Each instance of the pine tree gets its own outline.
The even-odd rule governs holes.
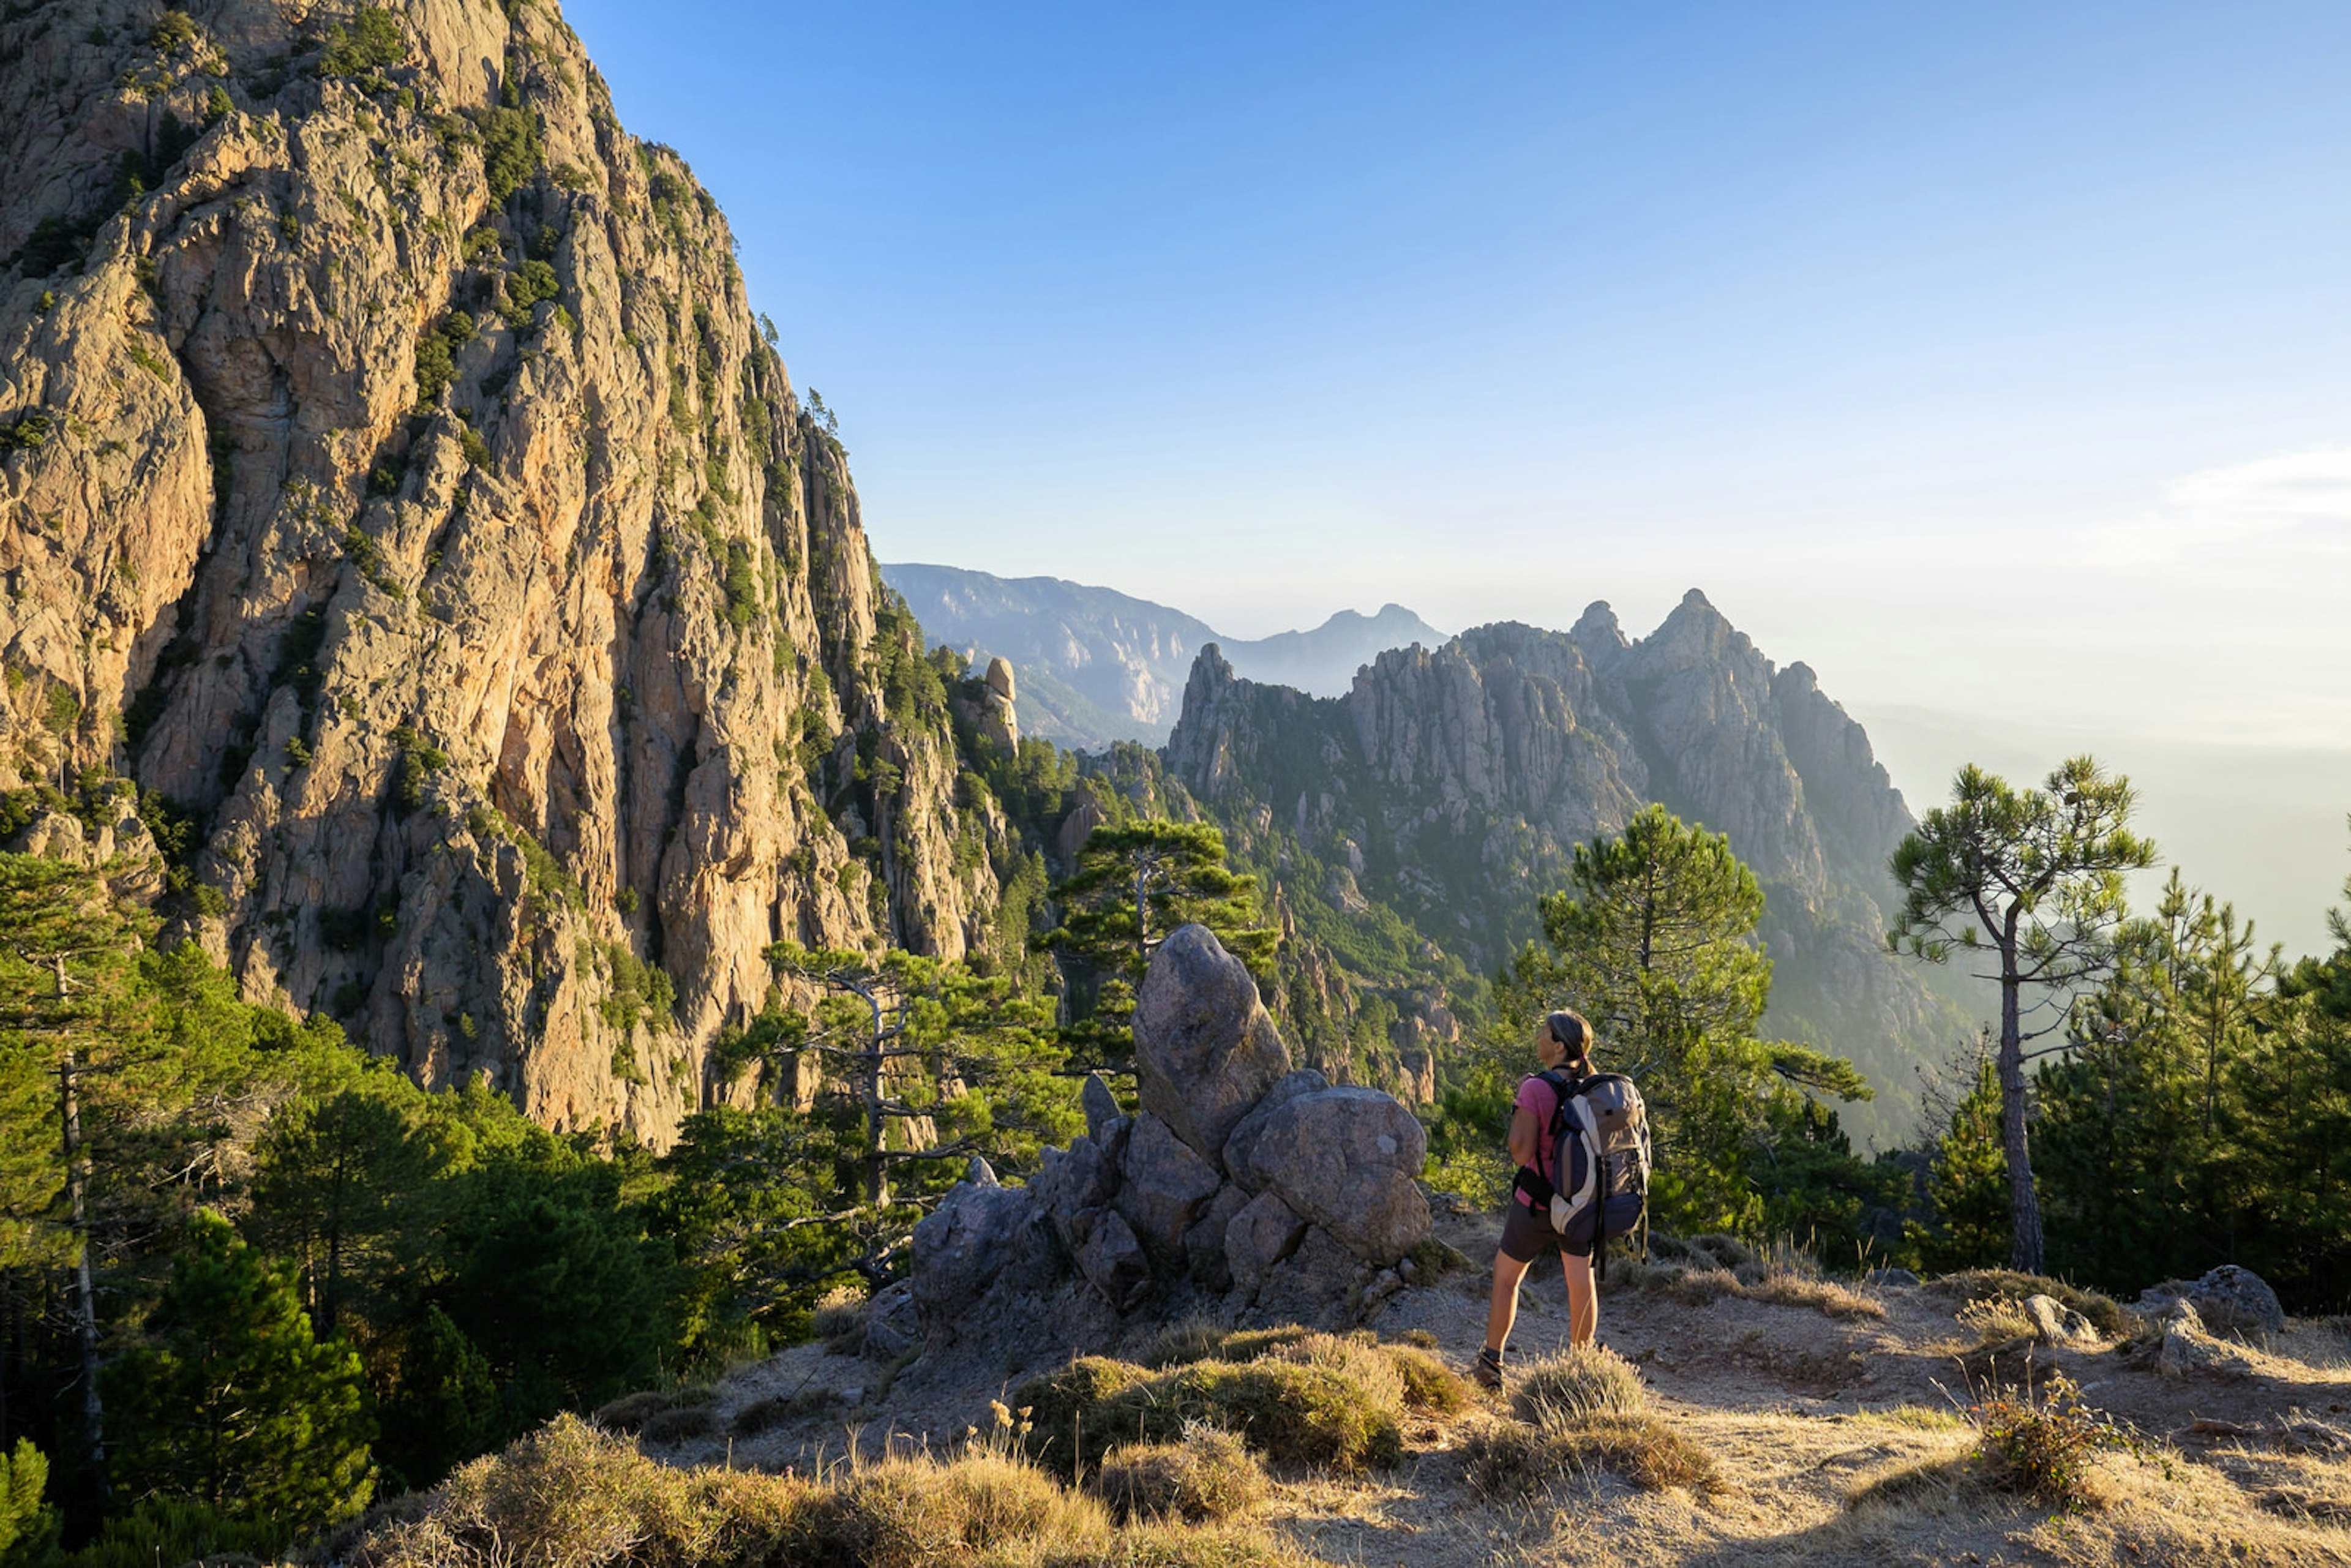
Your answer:
[[[289,1543],[364,1509],[374,1485],[363,1375],[358,1353],[345,1342],[315,1340],[291,1270],[272,1262],[246,1244],[219,1213],[202,1209],[190,1220],[188,1236],[151,1325],[152,1339],[109,1367],[108,1386],[120,1418],[116,1473],[128,1490],[193,1498],[228,1519],[270,1524]]]
[[[44,1500],[48,1471],[46,1458],[29,1439],[19,1438],[9,1452],[0,1453],[0,1568],[36,1568],[48,1561],[60,1531],[57,1512]]]
[[[1998,981],[2002,998],[1996,1070],[2001,1092],[2002,1134],[2011,1213],[2011,1267],[2033,1274],[2044,1270],[2043,1229],[2030,1155],[2027,1065],[2030,1042],[2064,1027],[2074,998],[2105,974],[2111,961],[2111,936],[2124,915],[2124,873],[2153,864],[2155,846],[2126,830],[2134,797],[2126,779],[2110,779],[2086,756],[2069,760],[2050,775],[2043,789],[2020,790],[1971,764],[1959,771],[1950,805],[1935,808],[1896,850],[1890,867],[1906,897],[1888,934],[1889,946],[1937,963],[1960,948],[1990,958],[1984,977]]]
[[[1094,827],[1077,855],[1072,874],[1051,891],[1061,909],[1061,924],[1043,941],[1082,971],[1095,988],[1091,1009],[1064,1033],[1079,1064],[1123,1071],[1132,1070],[1132,1010],[1151,954],[1168,934],[1183,924],[1204,924],[1267,985],[1278,931],[1260,922],[1257,880],[1228,870],[1223,834],[1212,825],[1149,819]]]
[[[2006,1253],[2012,1231],[2001,1124],[2001,1092],[1996,1062],[1988,1049],[1977,1060],[1971,1087],[1954,1103],[1933,1158],[1928,1191],[1935,1222],[1929,1227],[1914,1222],[1906,1229],[1923,1268],[1941,1271],[1992,1266]]]
[[[1764,1207],[1750,1178],[1750,1161],[1771,1142],[1775,1108],[1786,1122],[1805,1089],[1846,1099],[1869,1097],[1869,1087],[1850,1063],[1802,1046],[1756,1038],[1770,990],[1771,963],[1753,945],[1764,902],[1761,886],[1722,836],[1687,824],[1654,804],[1630,821],[1622,834],[1598,838],[1575,849],[1568,886],[1541,900],[1543,944],[1529,944],[1497,984],[1502,1032],[1486,1048],[1489,1055],[1531,1061],[1526,1041],[1537,1020],[1554,1007],[1574,1007],[1594,1027],[1599,1066],[1634,1077],[1651,1113],[1658,1151],[1652,1202],[1660,1222],[1687,1231],[1758,1228]]]

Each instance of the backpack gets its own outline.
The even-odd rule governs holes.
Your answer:
[[[1574,1080],[1554,1071],[1539,1075],[1558,1095],[1551,1132],[1556,1188],[1550,1206],[1553,1228],[1569,1241],[1591,1243],[1596,1278],[1604,1278],[1605,1245],[1611,1236],[1626,1236],[1644,1224],[1653,1150],[1644,1101],[1629,1077],[1607,1072]]]

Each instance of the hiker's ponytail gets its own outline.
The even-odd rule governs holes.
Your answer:
[[[1561,1069],[1580,1077],[1589,1075],[1592,1070],[1591,1054],[1593,1037],[1590,1026],[1579,1013],[1569,1009],[1560,1009],[1549,1014],[1544,1023],[1552,1037],[1566,1052]]]

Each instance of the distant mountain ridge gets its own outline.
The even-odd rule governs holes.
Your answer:
[[[908,563],[882,566],[883,580],[904,598],[930,638],[980,660],[1000,655],[1014,666],[1019,683],[1018,714],[1023,731],[1076,749],[1097,750],[1119,739],[1162,745],[1175,723],[1186,681],[1199,650],[1213,643],[1244,677],[1328,696],[1346,692],[1357,670],[1387,649],[1441,643],[1445,636],[1412,612],[1392,602],[1372,616],[1343,610],[1312,630],[1285,632],[1259,640],[1232,639],[1181,611],[1107,589],[1047,577],[1008,579],[962,568]]]
[[[1325,699],[1244,678],[1212,648],[1196,661],[1163,763],[1167,776],[1223,826],[1239,858],[1265,873],[1290,922],[1349,977],[1343,986],[1317,980],[1344,1033],[1349,995],[1405,994],[1426,983],[1413,973],[1439,952],[1489,975],[1536,931],[1536,898],[1563,884],[1575,845],[1621,826],[1649,800],[1727,835],[1768,894],[1761,939],[1776,967],[1769,1029],[1852,1057],[1881,1096],[1848,1119],[1879,1135],[1907,1131],[1917,1103],[1917,1065],[1940,1061],[1968,1019],[1943,984],[1886,951],[1883,915],[1895,891],[1886,861],[1914,821],[1860,727],[1823,693],[1808,665],[1776,666],[1694,589],[1648,637],[1628,640],[1605,603],[1594,603],[1567,633],[1508,622],[1472,629],[1439,645],[1384,652],[1342,698]],[[1378,925],[1384,906],[1426,944],[1401,965],[1374,956],[1357,935]]]

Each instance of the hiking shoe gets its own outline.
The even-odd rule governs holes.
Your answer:
[[[1502,1357],[1500,1353],[1489,1348],[1480,1350],[1473,1364],[1473,1379],[1479,1387],[1491,1391],[1499,1391],[1504,1384]]]

